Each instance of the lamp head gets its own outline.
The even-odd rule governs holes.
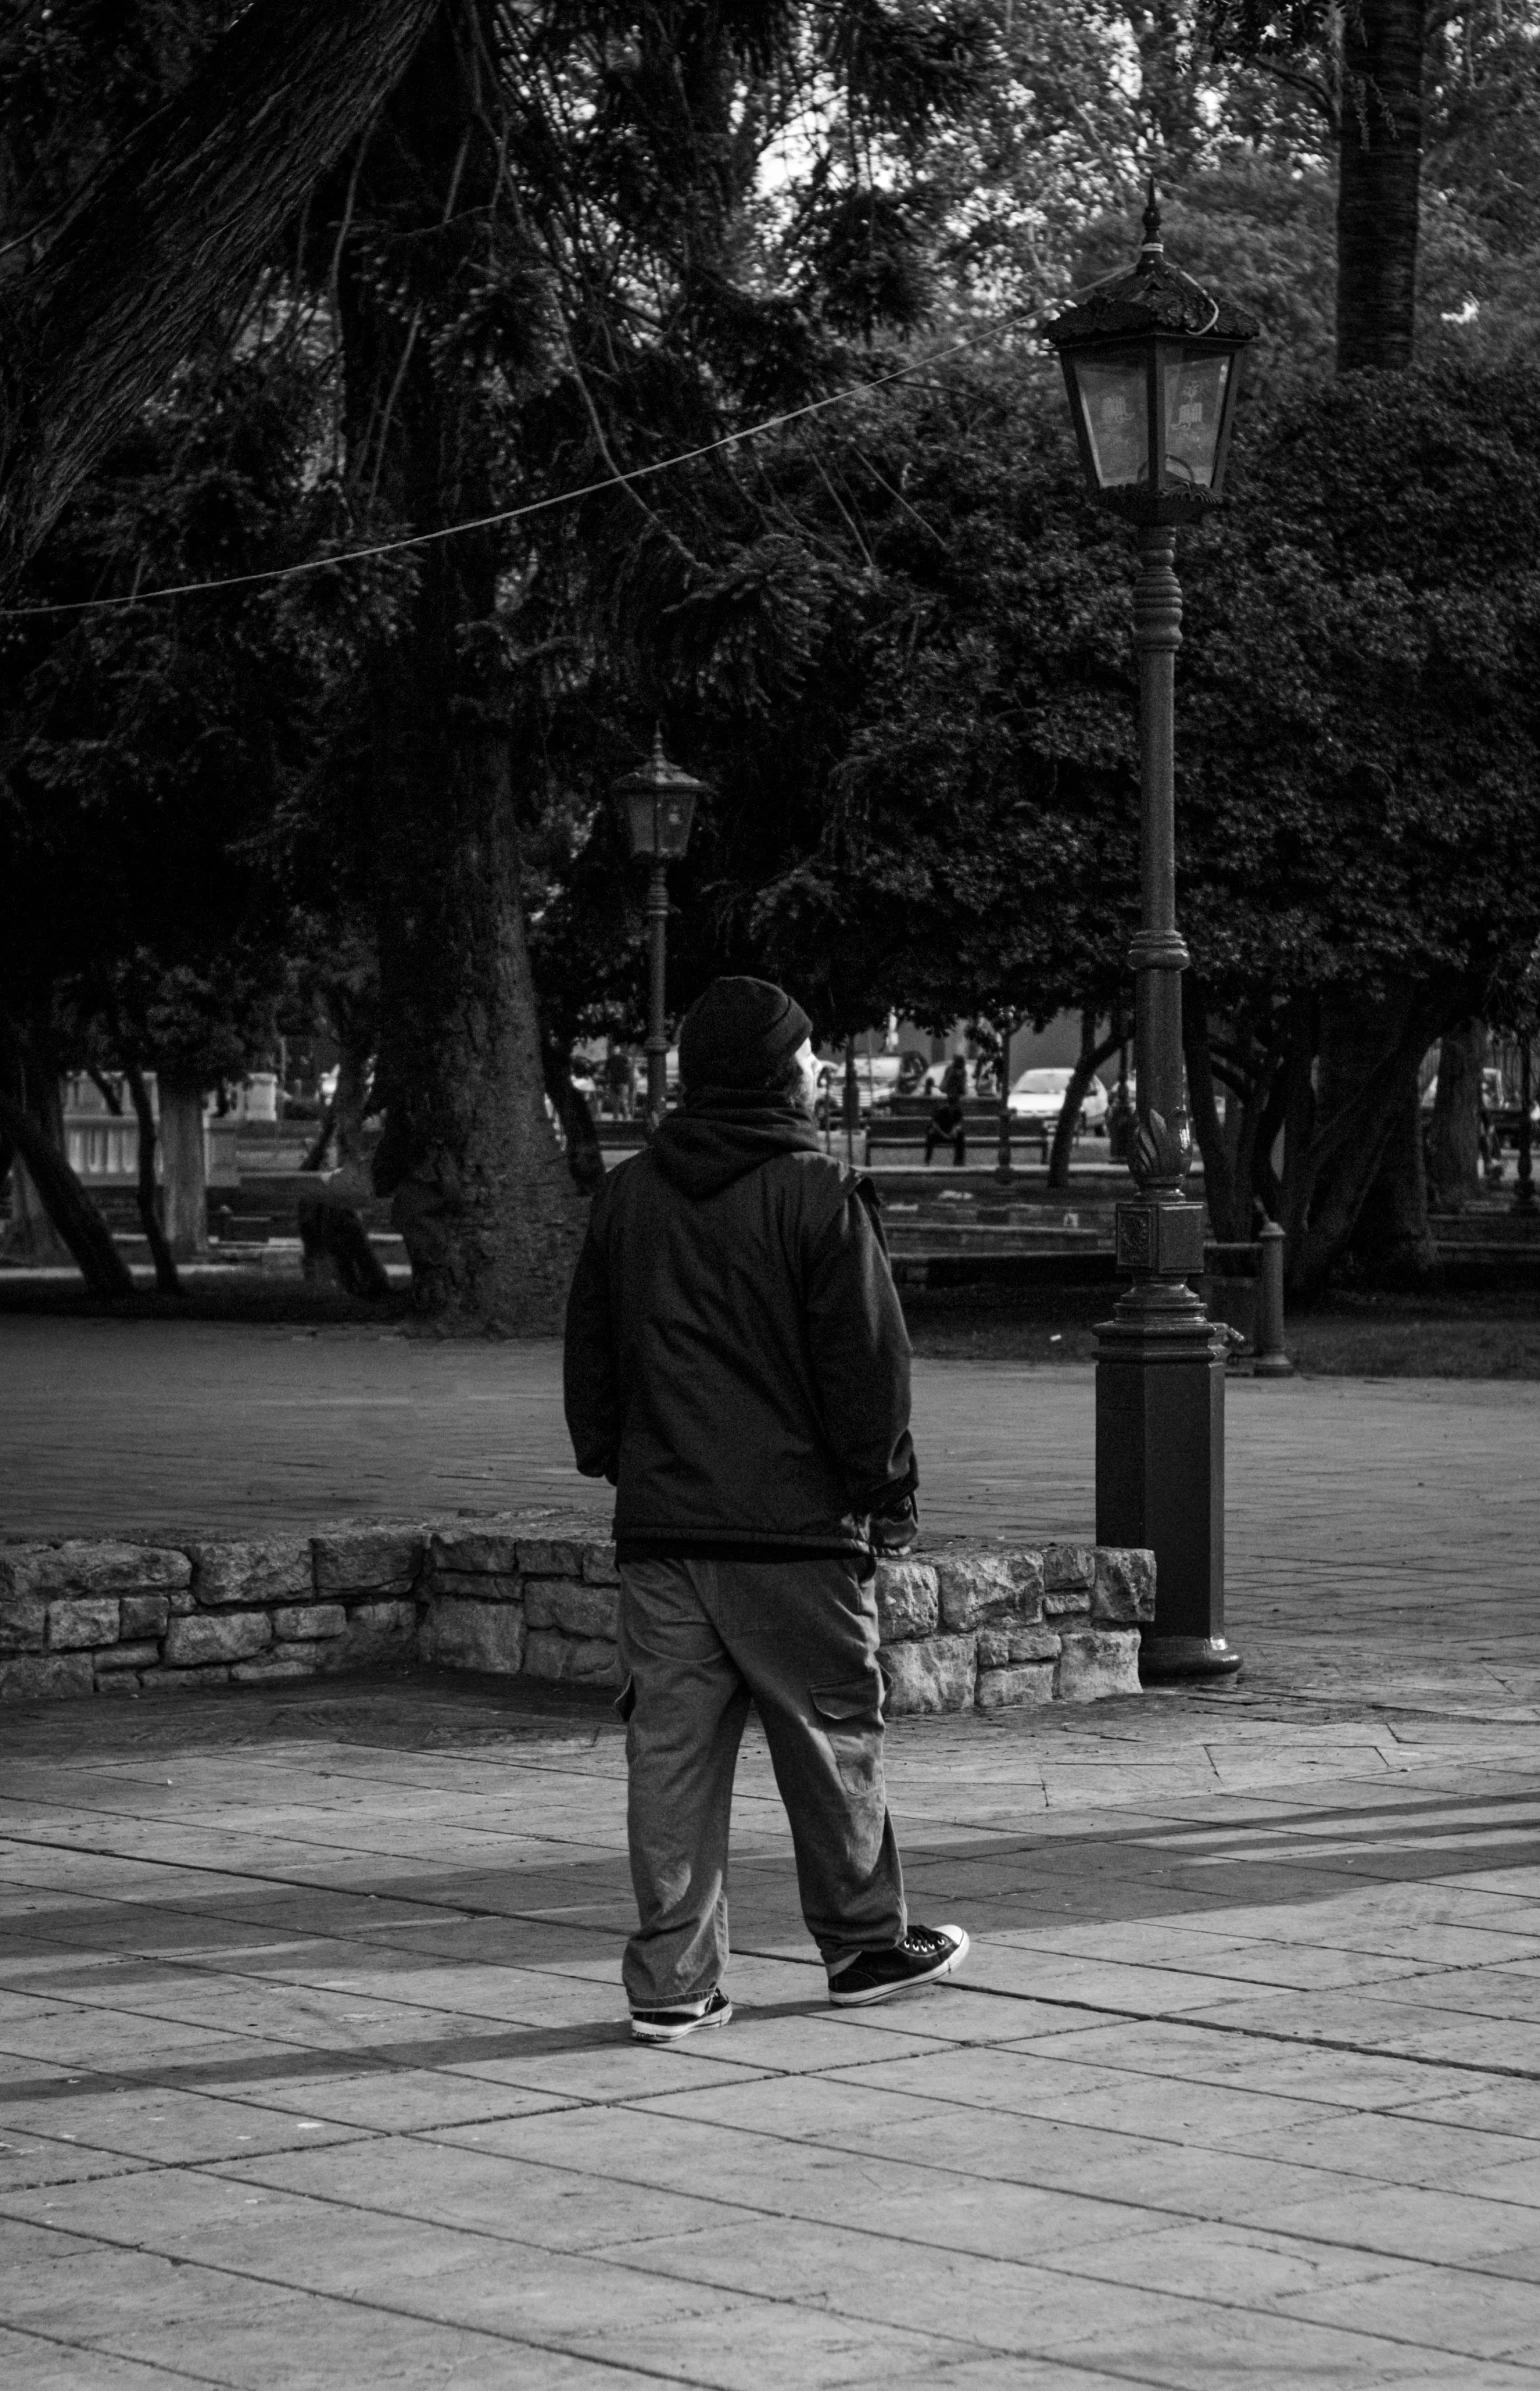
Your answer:
[[[709,787],[672,763],[664,755],[660,730],[656,730],[650,754],[632,771],[615,780],[612,792],[626,823],[632,856],[676,860],[686,853],[697,799],[713,794]]]
[[[1220,498],[1244,349],[1260,330],[1257,319],[1166,263],[1155,183],[1151,176],[1143,218],[1144,238],[1133,268],[1066,310],[1046,328],[1046,336],[1059,353],[1090,496],[1095,502],[1140,524],[1174,524],[1199,519]]]

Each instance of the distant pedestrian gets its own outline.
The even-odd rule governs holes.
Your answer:
[[[966,1160],[966,1115],[962,1103],[954,1097],[943,1095],[940,1101],[933,1105],[927,1124],[924,1161],[928,1167],[938,1144],[952,1143],[954,1167],[964,1167]]]
[[[804,1917],[824,1960],[833,2005],[864,2005],[951,1973],[969,1947],[962,1929],[910,1927],[886,1797],[873,1551],[903,1550],[917,1534],[915,1459],[909,1429],[909,1345],[869,1182],[820,1150],[812,1115],[815,1072],[808,1017],[782,990],[750,977],[714,981],[681,1025],[682,1102],[644,1151],[612,1172],[596,1195],[567,1313],[565,1406],[579,1470],[615,1483],[630,1855],[639,1919],[622,1964],[635,2037],[665,2043],[728,2020],[727,1834],[737,1749],[751,1704],[758,1710],[790,1820]]]
[[[968,1067],[965,1057],[960,1053],[952,1057],[943,1075],[940,1085],[940,1094],[946,1099],[959,1105],[963,1104],[969,1092],[969,1080]]]
[[[636,1085],[635,1062],[630,1052],[611,1043],[604,1064],[604,1087],[611,1118],[617,1121],[630,1120],[633,1114]]]

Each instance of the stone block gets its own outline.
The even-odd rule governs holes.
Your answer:
[[[363,1601],[350,1607],[343,1636],[328,1641],[323,1648],[326,1666],[344,1668],[371,1665],[410,1658],[415,1650],[419,1609],[413,1600]]]
[[[1003,1707],[1036,1706],[1050,1702],[1054,1697],[1054,1665],[1050,1660],[1025,1665],[981,1668],[978,1676],[976,1699],[979,1710],[991,1710]]]
[[[1094,1582],[1095,1568],[1095,1547],[1075,1544],[1050,1544],[1043,1549],[1044,1588],[1047,1594],[1090,1590]]]
[[[47,1600],[39,1594],[23,1593],[0,1598],[0,1654],[41,1651],[46,1644]]]
[[[272,1624],[266,1611],[241,1611],[220,1616],[198,1615],[178,1617],[170,1622],[164,1642],[164,1660],[171,1668],[186,1668],[229,1663],[253,1657],[272,1642]]]
[[[290,1661],[302,1664],[306,1673],[313,1673],[322,1666],[325,1655],[323,1645],[312,1642],[275,1642],[268,1657],[275,1661]]]
[[[520,1601],[524,1582],[515,1574],[480,1573],[434,1566],[426,1581],[426,1591],[430,1601],[457,1595],[466,1599],[490,1601]]]
[[[1044,1612],[1050,1619],[1089,1614],[1095,1576],[1096,1556],[1095,1547],[1060,1543],[1046,1548],[1044,1554]]]
[[[1033,1551],[999,1551],[954,1552],[936,1560],[942,1625],[950,1632],[957,1633],[1010,1619],[1032,1622],[1041,1618],[1043,1607],[1043,1577],[1040,1555]]]
[[[165,1594],[146,1593],[126,1595],[122,1598],[120,1632],[125,1639],[148,1637],[158,1638],[164,1634],[170,1613],[170,1601]]]
[[[210,1665],[198,1667],[178,1668],[163,1667],[143,1672],[139,1679],[140,1688],[146,1693],[158,1694],[192,1692],[228,1683],[231,1673],[228,1666]]]
[[[192,1566],[187,1554],[177,1550],[110,1540],[78,1539],[50,1545],[0,1547],[0,1607],[6,1607],[8,1596],[30,1593],[45,1596],[108,1597],[130,1592],[165,1591],[188,1584]]]
[[[914,1713],[959,1711],[971,1707],[975,1699],[977,1638],[971,1634],[902,1641],[882,1649],[878,1660],[888,1688],[885,1709],[892,1716]]]
[[[1055,1676],[1055,1692],[1058,1700],[1074,1702],[1087,1702],[1140,1692],[1138,1669],[1139,1636],[1137,1630],[1095,1629],[1066,1630],[1061,1639],[1061,1653]]]
[[[580,1576],[582,1567],[583,1546],[581,1541],[565,1539],[544,1539],[521,1536],[517,1541],[518,1567],[522,1574],[535,1577]]]
[[[1059,1656],[1061,1639],[1057,1628],[1046,1624],[1020,1625],[1008,1622],[1002,1625],[981,1630],[978,1639],[978,1660],[980,1669],[995,1669],[1056,1660]]]
[[[504,1603],[484,1603],[457,1597],[445,1597],[434,1601],[424,1618],[418,1638],[418,1652],[423,1661],[440,1667],[506,1675],[519,1673],[527,1649],[525,1621],[521,1607]]]
[[[309,1598],[314,1591],[309,1539],[289,1538],[235,1541],[193,1547],[192,1591],[198,1605],[207,1609]]]
[[[231,1680],[242,1683],[263,1684],[303,1679],[314,1675],[316,1664],[314,1659],[285,1659],[275,1656],[236,1664],[230,1671]]]
[[[57,1655],[18,1657],[0,1662],[0,1699],[33,1699],[85,1695],[94,1692],[94,1675],[90,1655],[86,1652],[71,1652]]]
[[[524,1613],[530,1630],[559,1628],[570,1636],[614,1642],[617,1632],[618,1588],[590,1585],[567,1577],[551,1580],[527,1579],[524,1584]]]
[[[133,1670],[127,1668],[104,1673],[98,1668],[93,1688],[98,1696],[118,1696],[126,1698],[137,1698],[140,1691],[140,1676]]]
[[[939,1622],[939,1591],[936,1568],[927,1563],[910,1560],[878,1560],[876,1575],[876,1594],[881,1637],[884,1644],[934,1634]]]
[[[1097,1624],[1131,1624],[1152,1621],[1155,1616],[1156,1588],[1154,1553],[1142,1548],[1105,1548],[1096,1548],[1095,1577],[1092,1592],[1091,1615]]]
[[[147,1641],[134,1643],[121,1642],[93,1653],[95,1670],[99,1680],[107,1673],[138,1670],[158,1665],[161,1656],[158,1642]]]
[[[341,1603],[316,1603],[307,1605],[276,1607],[272,1614],[273,1632],[278,1639],[299,1640],[326,1639],[344,1634],[347,1624],[347,1612]]]
[[[420,1532],[378,1528],[341,1530],[311,1539],[315,1592],[322,1596],[349,1595],[403,1596],[413,1591],[424,1558],[425,1542]]]
[[[524,1674],[547,1681],[618,1687],[622,1681],[615,1644],[604,1640],[567,1636],[553,1629],[539,1629],[531,1631],[525,1649]]]
[[[613,1543],[595,1543],[584,1546],[582,1554],[582,1576],[589,1584],[619,1585],[619,1569]]]
[[[68,1650],[108,1645],[118,1642],[120,1630],[120,1600],[114,1596],[54,1599],[48,1606],[48,1643],[51,1650]]]
[[[519,1566],[517,1540],[511,1533],[498,1533],[486,1529],[457,1528],[433,1533],[429,1546],[430,1563],[436,1579],[441,1571],[458,1575],[486,1575],[516,1579]]]

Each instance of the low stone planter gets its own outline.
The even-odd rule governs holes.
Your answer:
[[[605,1687],[619,1685],[615,1638],[619,1579],[613,1551],[580,1516],[547,1511],[389,1526],[344,1524],[310,1536],[170,1545],[93,1541],[0,1545],[0,1698],[172,1693],[211,1684],[280,1682],[413,1661],[443,1668]],[[1145,1551],[1063,1544],[1033,1550],[958,1539],[879,1564],[877,1589],[889,1715],[1093,1700],[1138,1691],[1138,1628],[1154,1613],[1154,1557]]]

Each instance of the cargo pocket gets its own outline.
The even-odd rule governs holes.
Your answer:
[[[835,1685],[810,1687],[810,1698],[831,1749],[842,1785],[850,1794],[869,1795],[881,1788],[881,1679],[875,1670],[858,1679]]]

